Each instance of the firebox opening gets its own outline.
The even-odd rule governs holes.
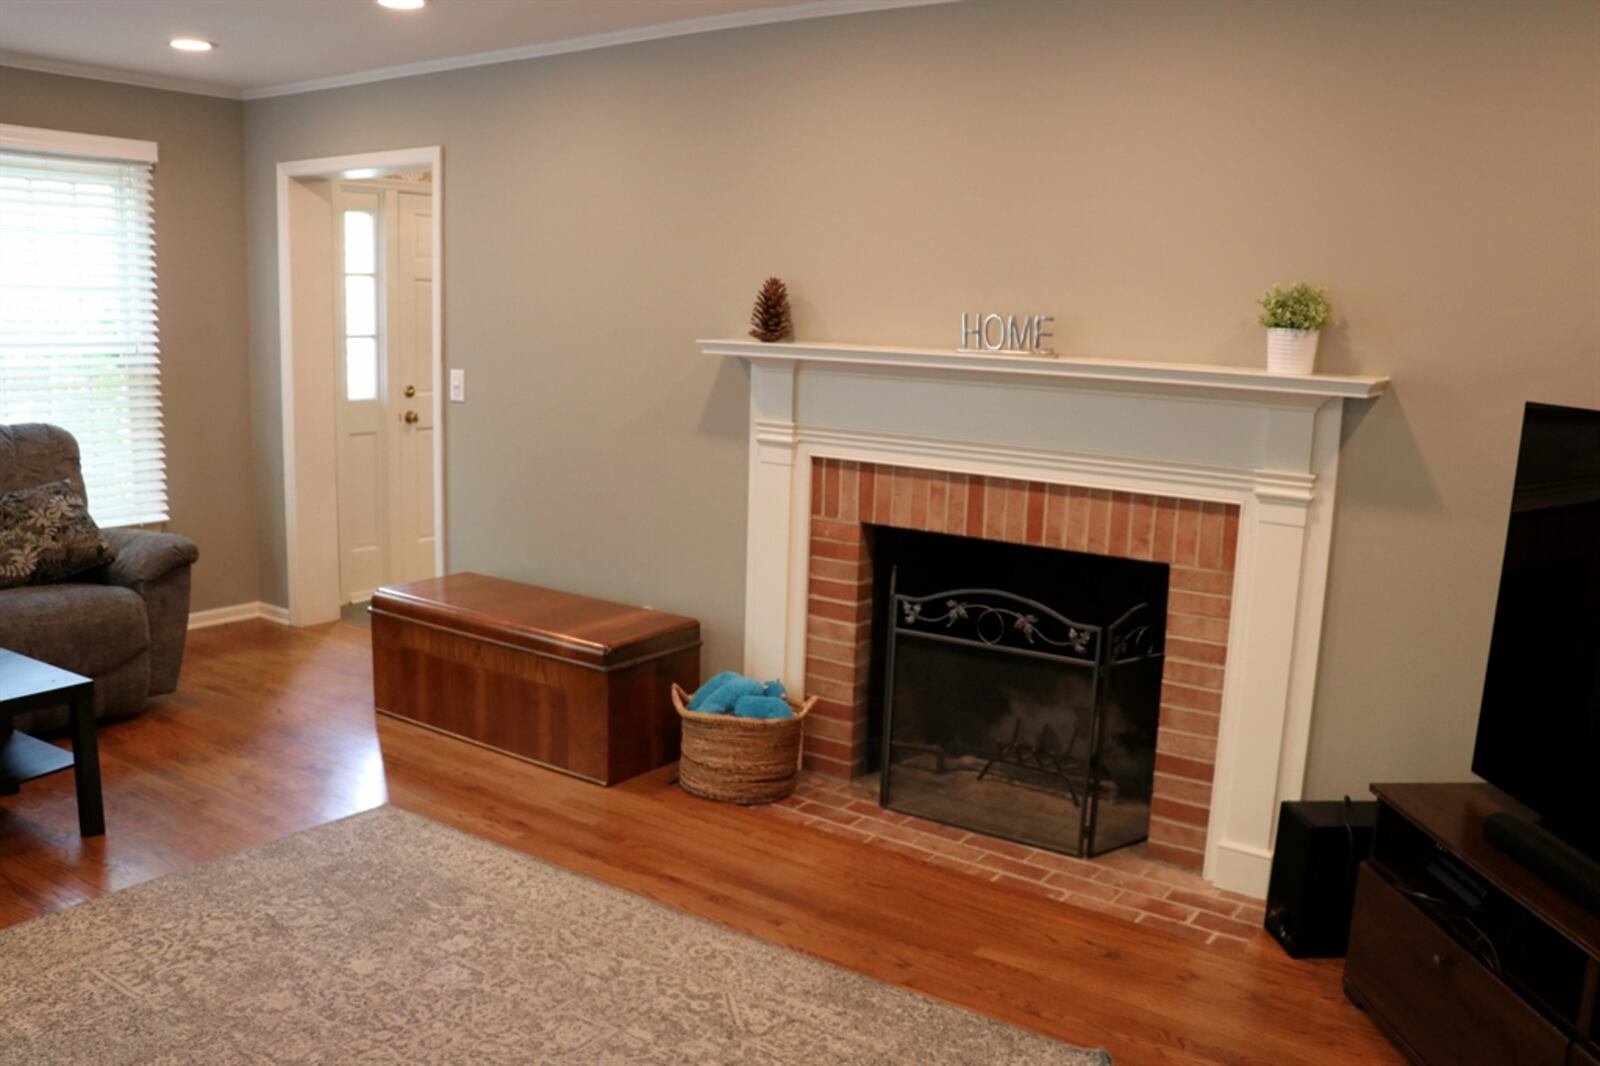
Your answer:
[[[1148,832],[1160,698],[1168,565],[917,531],[877,527],[869,540],[874,578],[868,765],[879,772],[881,799],[885,807],[967,829],[1083,857],[1143,841]]]

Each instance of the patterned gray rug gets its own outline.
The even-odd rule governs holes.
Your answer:
[[[119,892],[0,933],[0,1062],[26,1064],[439,1063],[730,1064],[745,1066],[918,1063],[1107,1066],[1107,1053],[1069,1047],[750,938],[399,810],[384,807]]]

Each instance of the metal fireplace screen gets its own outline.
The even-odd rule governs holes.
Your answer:
[[[957,588],[919,597],[897,593],[898,572],[890,575],[886,652],[881,803],[890,809],[1084,858],[1144,840],[1148,830],[1162,663],[1162,617],[1150,604],[1134,604],[1106,625],[1077,622],[1025,596],[995,589]]]

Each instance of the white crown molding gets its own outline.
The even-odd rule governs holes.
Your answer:
[[[213,97],[237,101],[243,98],[241,91],[234,88],[181,78],[147,74],[23,54],[0,51],[0,68],[9,68],[152,89]]]
[[[326,90],[423,75],[710,32],[826,17],[961,2],[965,0],[809,0],[800,3],[664,23],[627,30],[573,37],[531,45],[447,57],[296,82],[242,89],[186,79],[0,51],[0,66],[156,89],[248,101]]]
[[[297,82],[243,90],[239,95],[247,101],[340,88],[410,77],[704,33],[794,21],[912,7],[960,2],[964,0],[810,0],[799,3],[663,23],[625,30],[574,37],[537,44],[443,58]]]

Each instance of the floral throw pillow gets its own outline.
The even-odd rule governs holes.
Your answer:
[[[116,555],[88,513],[85,500],[67,480],[0,494],[0,589],[57,580],[112,562]]]

